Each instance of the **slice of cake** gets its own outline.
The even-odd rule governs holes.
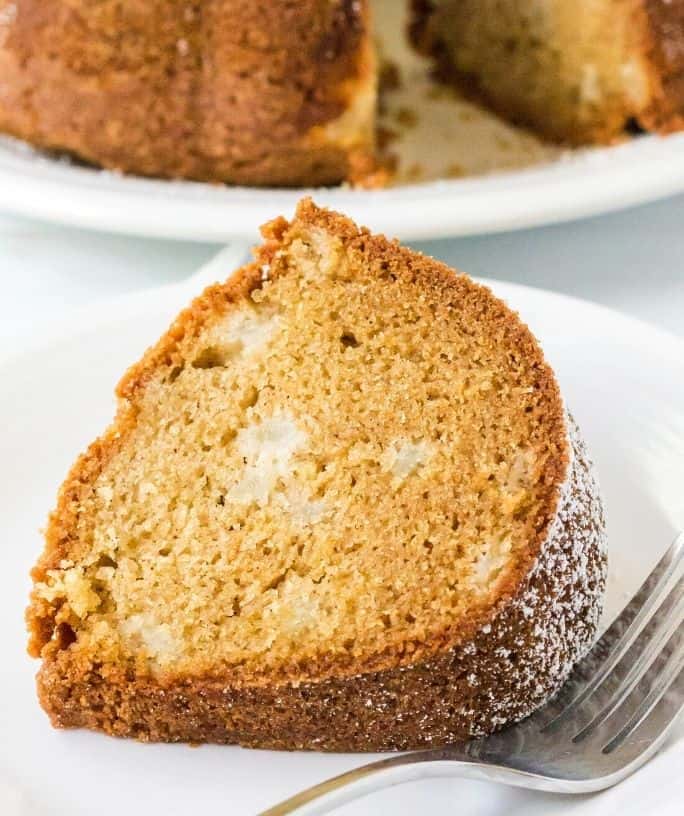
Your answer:
[[[604,590],[605,557],[602,509],[587,455],[537,343],[518,317],[488,290],[433,259],[414,253],[306,200],[291,223],[281,218],[267,225],[254,262],[199,296],[118,386],[119,407],[115,422],[77,461],[63,485],[47,528],[46,548],[33,572],[35,584],[28,614],[31,654],[44,660],[37,679],[40,700],[55,726],[92,728],[145,740],[241,743],[248,746],[358,751],[435,745],[496,729],[531,712],[557,690],[594,638]]]
[[[667,132],[684,128],[684,1],[676,0],[548,0],[539,3],[528,0],[412,0],[414,11],[412,33],[414,42],[437,59],[441,75],[453,79],[461,89],[485,100],[518,123],[528,125],[552,139],[573,144],[610,142],[635,124],[647,130]]]

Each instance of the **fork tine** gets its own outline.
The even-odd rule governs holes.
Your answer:
[[[618,709],[635,688],[663,651],[681,623],[684,616],[684,578],[682,578],[654,616],[658,623],[656,630],[651,634],[645,647],[611,695],[610,699],[600,711],[582,729],[574,738],[572,742],[578,742],[585,738]]]
[[[546,731],[556,727],[601,686],[627,652],[660,605],[672,581],[684,559],[684,532],[681,532],[661,558],[631,600],[577,668],[581,673],[582,667],[591,667],[589,674],[590,678],[575,697],[551,720],[541,730]],[[597,658],[602,661],[596,670],[595,665]],[[601,654],[608,652],[606,657],[601,660]]]
[[[663,697],[677,680],[684,669],[684,639],[677,648],[673,651],[649,692],[633,713],[627,722],[620,730],[603,748],[603,754],[610,754],[622,745],[627,738],[640,726]],[[672,713],[670,720],[674,719],[684,705],[684,688],[679,692],[677,704]]]

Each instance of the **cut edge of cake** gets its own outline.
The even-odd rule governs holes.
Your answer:
[[[497,32],[495,17],[489,16],[493,30],[480,33],[490,37],[490,43],[481,42],[475,47],[476,26],[470,0],[465,4],[446,0],[412,0],[411,40],[421,52],[434,58],[437,75],[469,96],[482,101],[503,116],[554,141],[574,146],[613,143],[637,128],[666,135],[684,128],[684,4],[678,0],[629,0],[618,5],[608,2],[587,7],[555,2],[546,16],[534,3],[515,13],[516,3],[509,3],[516,28],[504,26]],[[606,49],[600,34],[611,25],[611,49]],[[559,39],[549,40],[548,28]]]

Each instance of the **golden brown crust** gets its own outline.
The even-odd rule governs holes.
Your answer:
[[[363,137],[348,144],[314,135],[345,112],[357,91],[372,86],[367,3],[347,0],[304,0],[300,3],[229,0],[202,3],[165,0],[87,3],[46,0],[16,4],[0,20],[0,130],[44,148],[68,152],[103,167],[141,175],[260,185],[311,185],[335,183],[346,178],[357,153],[372,150],[372,142]]]
[[[39,678],[40,700],[56,725],[93,727],[147,739],[233,741],[251,745],[359,750],[429,744],[490,729],[525,713],[554,690],[593,637],[603,589],[602,520],[596,491],[582,447],[577,441],[570,473],[568,430],[556,381],[530,331],[492,293],[439,263],[357,227],[351,220],[303,201],[292,224],[281,218],[264,226],[265,245],[256,251],[257,261],[241,269],[224,284],[212,286],[182,312],[166,334],[124,376],[118,387],[119,411],[112,427],[79,459],[65,481],[46,533],[46,549],[32,575],[39,582],[65,558],[78,559],[79,553],[74,531],[78,504],[136,421],[136,408],[154,372],[180,364],[182,341],[197,334],[205,323],[260,285],[263,265],[277,266],[279,249],[313,227],[339,237],[349,254],[358,253],[374,272],[390,281],[404,275],[487,324],[494,341],[513,350],[533,366],[544,414],[539,418],[557,454],[548,459],[540,476],[546,497],[534,522],[535,534],[493,602],[488,598],[457,631],[445,631],[426,642],[411,641],[363,658],[337,657],[286,666],[265,675],[233,672],[191,677],[128,675],[129,669],[101,663],[70,649],[70,634],[57,612],[34,591],[28,617],[31,634],[30,653],[44,658]],[[515,651],[518,669],[527,673],[522,695],[516,693],[506,652]],[[533,673],[543,643],[548,666]],[[414,719],[420,715],[429,726],[416,730]],[[471,674],[483,688],[469,692]]]

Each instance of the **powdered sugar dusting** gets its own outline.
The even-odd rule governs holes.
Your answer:
[[[601,613],[606,574],[606,540],[603,513],[597,482],[574,419],[567,415],[567,430],[570,454],[566,478],[559,492],[558,508],[546,540],[521,592],[503,606],[497,615],[470,640],[429,661],[376,674],[357,675],[355,694],[363,695],[363,713],[354,724],[355,732],[367,734],[370,748],[415,747],[419,745],[438,745],[470,736],[481,736],[527,716],[549,699],[561,688],[576,662],[584,656],[594,641]],[[323,739],[321,745],[335,745],[334,741]]]
[[[525,717],[552,696],[564,683],[576,662],[584,656],[592,644],[598,627],[605,584],[607,545],[602,505],[595,475],[577,426],[571,416],[566,415],[570,453],[567,476],[560,492],[557,512],[538,560],[531,572],[526,589],[508,604],[493,623],[481,628],[476,651],[485,655],[489,650],[504,663],[509,676],[508,694],[491,696],[489,720],[480,713],[473,734],[483,734],[507,722]],[[534,624],[524,637],[515,634],[521,618]],[[482,683],[491,689],[491,679],[485,671]],[[514,651],[501,642],[510,642],[512,637]]]

